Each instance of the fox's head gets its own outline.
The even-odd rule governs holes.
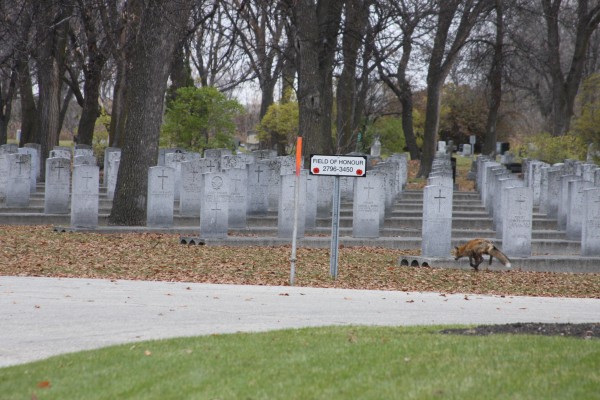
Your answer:
[[[456,246],[455,246],[451,254],[455,257],[455,260],[458,260],[460,258],[459,253],[459,248]]]

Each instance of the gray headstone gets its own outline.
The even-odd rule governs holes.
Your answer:
[[[203,181],[203,188],[200,223],[200,236],[204,238],[226,238],[228,233],[228,208],[230,184],[227,175],[219,172],[204,174]]]
[[[42,159],[41,148],[41,144],[37,143],[28,143],[24,144],[25,149],[26,148],[33,148],[37,150],[37,166],[36,177],[38,181],[40,180],[41,176],[41,167],[45,161],[45,160]]]
[[[229,198],[228,223],[230,228],[247,228],[247,204],[248,200],[247,195],[248,170],[244,164],[244,168],[233,167],[225,171],[226,174],[230,183]]]
[[[31,147],[26,147],[22,148],[19,148],[18,151],[21,154],[26,154],[30,155],[31,159],[30,183],[30,193],[32,194],[36,192],[37,188],[36,189],[37,183],[37,172],[39,168],[38,161],[39,163],[39,157],[38,153],[36,149]]]
[[[205,149],[204,152],[204,158],[209,158],[220,159],[224,155],[230,155],[232,154],[231,150],[227,149],[219,148],[221,149]]]
[[[267,169],[267,176],[269,180],[269,186],[268,203],[269,211],[274,211],[278,210],[278,205],[280,194],[281,164],[279,159],[271,159],[266,161]]]
[[[72,152],[70,148],[56,146],[54,149],[49,152],[49,158],[66,158],[70,160],[72,156]]]
[[[46,160],[45,179],[44,210],[45,214],[69,214],[70,210],[70,191],[71,175],[70,171],[71,165],[70,160],[63,158],[49,158]]]
[[[91,155],[92,156],[80,155],[76,155],[73,159],[73,165],[90,165],[94,166],[98,164],[97,163],[95,156]]]
[[[248,177],[247,194],[248,203],[247,210],[248,215],[262,216],[267,215],[268,207],[269,182],[267,173],[268,167],[266,160],[264,161],[260,161],[249,165]]]
[[[7,187],[8,183],[9,167],[7,153],[0,153],[0,207],[6,207],[6,199]]]
[[[450,255],[451,251],[452,213],[453,189],[445,186],[426,186],[423,191],[423,212],[422,235],[422,255],[426,257],[446,257]]]
[[[6,155],[8,162],[8,177],[6,187],[6,207],[28,207],[30,202],[31,170],[32,172],[31,161],[31,155],[27,154],[11,153]]]
[[[582,227],[581,254],[583,256],[600,256],[600,187],[584,190],[584,213]]]
[[[200,217],[201,197],[202,191],[203,175],[201,166],[199,161],[185,161],[180,164],[181,170],[181,182],[179,206],[179,211],[181,216],[194,217]]]
[[[353,205],[353,213],[352,236],[358,238],[378,238],[380,227],[380,212],[385,206],[381,192],[383,186],[381,183],[382,175],[372,175],[368,174],[363,178],[356,178]]]
[[[542,186],[540,198],[540,212],[544,213],[551,218],[558,218],[558,207],[560,195],[560,177],[563,175],[562,168],[558,167],[549,167],[545,176],[546,180],[542,180]]]
[[[148,169],[147,218],[147,227],[156,227],[167,228],[173,226],[173,214],[175,175],[174,169],[169,167],[155,166]]]
[[[83,228],[96,228],[98,224],[99,188],[99,167],[95,166],[79,165],[73,168],[71,206],[71,226]]]
[[[317,209],[317,205],[318,183],[319,177],[314,175],[307,174],[306,175],[306,191],[305,214],[305,230],[314,229],[316,225]]]
[[[111,147],[106,148],[104,153],[103,168],[104,168],[103,175],[103,186],[107,187],[108,181],[108,177],[110,174],[111,160],[118,158],[120,159],[121,152],[121,148]],[[112,154],[116,152],[118,154]]]
[[[113,200],[115,192],[117,183],[118,175],[120,164],[120,158],[115,158],[110,159],[109,164],[110,162],[109,174],[107,178],[107,188],[106,195],[107,193],[107,198]],[[117,153],[112,153],[115,154]]]
[[[333,194],[334,178],[333,176],[317,176],[317,217],[324,218],[331,217],[332,213]]]
[[[532,218],[533,202],[533,193],[531,188],[527,187],[513,187],[505,189],[503,199],[502,248],[505,254],[516,257],[531,257]]]
[[[294,174],[288,174],[286,175],[281,175],[280,184],[280,198],[278,202],[278,237],[283,238],[292,238],[293,233],[296,175]],[[300,193],[299,192],[297,231],[297,238],[303,238],[305,229],[305,215],[304,211],[305,203],[305,192],[306,188],[305,177],[301,174],[299,183]]]
[[[568,196],[569,190],[568,182],[576,180],[581,180],[581,177],[571,174],[567,175],[562,175],[560,178],[559,194],[558,207],[557,220],[558,224],[558,229],[564,231],[566,230],[567,221],[568,201]]]
[[[203,170],[203,173],[214,173],[221,172],[221,159],[219,158],[204,158],[199,161],[199,163]]]
[[[493,225],[496,232],[496,237],[501,238],[503,233],[503,226],[504,202],[504,198],[507,194],[506,189],[512,187],[521,187],[525,186],[524,181],[511,174],[511,175],[497,179],[496,193],[494,197],[494,202],[493,207],[494,211],[493,216]]]
[[[94,156],[94,154],[93,149],[89,148],[81,148],[79,147],[74,149],[74,157],[81,156]]]
[[[0,154],[4,154],[17,153],[18,151],[18,145],[16,144],[8,143],[10,144],[6,144],[0,145]]]
[[[256,162],[262,161],[266,159],[271,159],[276,157],[277,156],[277,152],[273,150],[255,150],[257,151],[252,151],[251,155],[253,156]]]
[[[584,201],[584,191],[593,187],[593,183],[588,181],[579,180],[577,181],[568,181],[568,192],[566,220],[566,233],[567,239],[574,240],[581,240],[583,219],[585,211],[583,208],[585,204]]]
[[[165,154],[165,166],[168,167],[173,168],[174,172],[175,181],[174,182],[174,198],[176,201],[180,200],[181,184],[181,163],[187,161],[186,153],[176,152]]]

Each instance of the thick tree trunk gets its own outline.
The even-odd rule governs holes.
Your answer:
[[[134,10],[138,11],[139,27],[137,38],[128,61],[131,68],[128,78],[129,91],[126,105],[128,110],[126,124],[126,135],[122,152],[113,206],[109,219],[110,223],[116,225],[142,225],[146,224],[147,176],[149,167],[156,165],[158,150],[160,127],[162,119],[164,99],[170,67],[163,59],[171,59],[176,45],[183,35],[183,29],[190,14],[191,1],[165,2],[153,0],[135,4]]]
[[[33,93],[33,87],[27,61],[28,60],[24,59],[19,61],[19,86],[21,113],[21,146],[26,143],[41,143],[41,137],[39,136],[38,121],[38,115],[35,101]]]
[[[362,44],[366,26],[368,15],[369,0],[350,0],[346,2],[345,25],[342,42],[343,67],[338,81],[337,90],[337,152],[344,154],[355,150],[357,141],[357,131],[355,123],[355,117],[357,96],[356,87],[356,75],[358,56],[358,52]]]
[[[501,104],[502,96],[503,54],[504,31],[503,0],[496,0],[496,36],[494,48],[494,54],[489,77],[490,85],[490,105],[487,119],[485,135],[483,141],[482,154],[487,155],[491,155],[495,154],[497,138],[497,122],[499,109]]]
[[[55,3],[50,1],[40,4],[44,11],[41,22],[37,27],[47,33],[40,47],[38,59],[38,85],[39,89],[38,114],[41,150],[41,159],[44,160],[49,157],[49,153],[58,142],[60,127],[60,106],[64,56],[68,28],[67,9],[59,9]],[[41,179],[45,178],[45,163],[41,164]],[[56,25],[56,21],[62,22]]]
[[[125,100],[128,86],[127,82],[125,61],[121,61],[117,63],[117,70],[114,89],[113,92],[113,101],[111,111],[111,120],[109,134],[109,146],[114,147],[123,147],[125,135],[125,123],[127,114],[127,110],[125,106]]]
[[[297,51],[298,77],[299,127],[300,134],[304,139],[303,144],[305,156],[311,154],[332,154],[334,150],[332,135],[332,113],[333,97],[332,84],[333,64],[340,21],[343,1],[333,0],[319,0],[316,5],[312,0],[301,0],[294,3],[294,10],[298,34],[295,42]]]

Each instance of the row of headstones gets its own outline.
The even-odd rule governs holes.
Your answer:
[[[600,170],[595,164],[583,164],[573,160],[567,160],[563,163],[551,165],[535,160],[524,162],[524,179],[521,179],[499,163],[486,157],[479,157],[477,161],[477,185],[485,208],[492,215],[497,237],[502,238],[504,251],[509,255],[527,257],[531,255],[532,218],[534,206],[539,206],[539,211],[551,218],[557,219],[558,229],[565,231],[567,239],[581,241],[581,256],[600,256]]]
[[[150,168],[148,191],[147,225],[154,227],[170,227],[173,223],[174,210],[173,206],[178,190],[180,215],[200,216],[200,232],[202,237],[224,238],[230,228],[247,228],[247,216],[264,216],[271,212],[277,212],[278,237],[291,237],[293,228],[296,184],[299,184],[298,219],[297,237],[303,237],[305,229],[312,229],[316,224],[316,217],[328,217],[331,212],[333,177],[313,176],[303,169],[297,178],[294,172],[296,160],[291,157],[274,157],[270,154],[255,152],[251,156],[241,155],[221,154],[219,159],[215,150],[200,160],[196,156],[181,152],[165,154],[164,165]],[[395,155],[371,169],[365,178],[340,177],[342,189],[342,197],[353,202],[353,236],[377,238],[382,227],[386,210],[391,210],[393,202],[404,186],[407,178],[407,158],[403,155]]]
[[[179,197],[180,216],[200,216],[207,226],[204,230],[206,236],[222,236],[227,228],[245,228],[247,215],[265,215],[270,211],[278,211],[278,235],[285,237],[290,234],[290,194],[294,194],[289,179],[296,161],[289,157],[277,157],[270,151],[257,151],[250,155],[232,155],[229,151],[221,149],[206,150],[204,159],[197,154],[174,149],[161,150],[158,167],[150,168],[148,191],[148,226],[172,226],[175,198]],[[74,163],[72,183],[70,149],[57,148],[46,162],[45,213],[54,214],[71,213],[71,224],[75,227],[96,227],[98,219],[98,183],[99,169],[94,160],[88,163]],[[342,197],[351,202],[354,198],[354,214],[356,221],[353,232],[356,237],[378,237],[386,210],[390,210],[394,199],[407,181],[407,158],[403,155],[396,155],[381,163],[369,173],[369,179],[342,178]],[[302,177],[301,205],[306,228],[314,228],[316,215],[325,216],[331,212],[332,177],[313,177],[304,173]],[[107,148],[104,157],[104,179],[102,184],[107,187],[107,196],[112,199],[120,160],[120,148]],[[215,187],[227,189],[227,195],[210,193]],[[203,176],[218,172],[221,176],[210,176],[210,187]],[[226,221],[218,211],[228,208]],[[28,199],[19,206],[28,206]],[[169,190],[171,183],[173,187],[171,196]],[[381,199],[381,205],[373,199]]]
[[[27,144],[21,148],[14,144],[0,145],[0,207],[28,207],[32,194],[36,192],[41,171],[40,144]],[[58,171],[67,167],[63,164],[67,163],[70,170],[72,149],[58,146],[50,151],[50,157],[46,161],[46,178],[48,178],[48,173],[54,171],[53,167],[48,168],[49,164],[53,165],[57,162]],[[74,165],[96,163],[92,148],[80,145],[74,149]],[[51,213],[52,205],[47,212]],[[50,198],[52,203],[52,192]],[[63,162],[58,160],[68,160]]]

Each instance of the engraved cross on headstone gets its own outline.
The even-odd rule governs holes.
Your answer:
[[[367,195],[367,199],[370,199],[370,190],[375,189],[375,187],[372,187],[370,183],[368,183],[368,185],[363,188],[366,189],[368,194]]]
[[[164,179],[165,179],[170,177],[167,175],[165,175],[165,171],[163,168],[161,171],[162,175],[158,175],[158,179],[159,177],[161,180],[161,190],[164,190]]]
[[[216,168],[216,165],[213,165],[212,160],[209,159],[208,165],[206,165],[206,168],[209,168],[209,172],[213,172],[213,168]]]
[[[441,196],[441,189],[439,189],[439,191],[438,196],[435,196],[434,199],[438,199],[438,212],[442,211],[441,210],[441,199],[445,199],[446,197]]]
[[[257,182],[260,183],[260,175],[263,171],[264,172],[260,167],[260,164],[256,170],[257,176]]]
[[[17,157],[18,159],[19,160],[14,163],[19,164],[19,177],[22,173],[22,164],[24,164],[27,162],[23,159],[25,158],[24,155],[20,155]]]
[[[91,179],[94,177],[90,175],[89,172],[84,176],[81,178],[85,179],[86,186],[85,188],[86,190],[89,189],[88,185],[89,179]]]

